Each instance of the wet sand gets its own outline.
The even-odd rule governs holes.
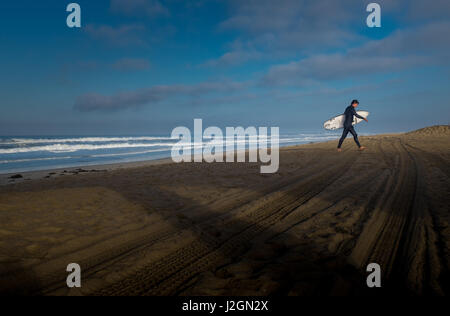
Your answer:
[[[449,259],[450,235],[448,206],[450,201],[450,127],[440,126],[405,134],[361,137],[361,143],[369,148],[359,153],[351,137],[345,141],[342,154],[335,151],[337,141],[284,148],[280,152],[280,168],[277,174],[260,174],[257,163],[191,163],[173,164],[168,161],[125,165],[108,168],[96,167],[29,173],[15,181],[1,176],[0,197],[0,294],[75,295],[394,295],[449,294]],[[366,288],[366,265],[374,261],[382,268],[382,289]],[[66,288],[66,266],[74,261],[82,268],[82,289]]]

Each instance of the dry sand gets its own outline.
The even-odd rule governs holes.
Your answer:
[[[57,171],[47,179],[48,172],[28,173],[21,179],[0,187],[0,294],[79,295],[274,295],[449,294],[449,274],[450,126],[440,126],[406,134],[362,137],[362,143],[369,148],[363,152],[358,152],[351,138],[346,140],[342,154],[335,151],[336,141],[281,149],[279,173],[271,175],[259,174],[259,164],[239,163],[193,164],[150,163],[117,168],[88,168],[99,172]],[[383,288],[375,291],[366,287],[366,265],[372,261],[381,265]],[[82,267],[82,289],[66,288],[66,266],[74,261]]]

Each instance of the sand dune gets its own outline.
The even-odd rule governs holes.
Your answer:
[[[359,153],[350,138],[345,142],[342,154],[335,151],[336,141],[281,149],[279,173],[271,175],[260,174],[258,164],[161,164],[124,168],[96,173],[86,173],[32,180],[0,187],[0,294],[78,295],[318,295],[425,294],[444,295],[449,293],[449,259],[450,235],[448,206],[450,201],[450,126],[438,126],[406,134],[363,137],[362,142],[369,150]],[[73,261],[82,266],[82,289],[66,288],[66,266]],[[382,289],[366,288],[366,265],[372,262],[380,264],[382,271]]]

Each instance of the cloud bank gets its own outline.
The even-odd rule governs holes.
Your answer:
[[[249,83],[227,82],[220,82],[212,83],[206,82],[193,85],[160,85],[134,91],[122,92],[109,96],[96,93],[85,94],[77,98],[74,108],[80,111],[114,111],[140,107],[146,105],[150,105],[171,99],[182,97],[198,98],[215,93],[232,93],[238,91],[242,91]]]

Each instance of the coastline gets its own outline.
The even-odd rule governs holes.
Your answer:
[[[152,160],[145,160],[141,161],[103,164],[96,164],[80,165],[69,167],[44,169],[42,170],[31,170],[31,171],[0,173],[0,186],[19,183],[39,179],[45,179],[47,176],[54,177],[58,175],[70,175],[82,173],[101,172],[106,172],[119,169],[136,168],[162,164],[169,164],[174,163],[170,157],[168,158],[159,158]],[[278,147],[280,151],[299,147],[312,144],[317,144],[333,142],[337,142],[338,139],[334,140],[330,140],[321,142],[311,142],[303,144],[282,146]],[[405,133],[388,133],[384,134],[379,134],[360,136],[360,139],[362,139],[379,136],[401,135]],[[21,174],[22,178],[14,179],[10,177]],[[249,150],[245,150],[247,154]]]
[[[50,169],[10,173],[0,174],[0,186],[19,183],[26,181],[41,179],[44,179],[48,176],[55,178],[55,176],[62,175],[71,175],[83,173],[102,172],[106,172],[119,169],[146,167],[147,166],[163,164],[173,163],[170,158],[162,158],[160,159],[132,162],[105,164],[83,165],[71,167]],[[10,178],[15,175],[21,175],[23,178],[14,179]]]
[[[171,146],[177,144],[174,139],[168,137],[164,138],[159,136],[111,137],[79,137],[73,136],[69,138],[62,136],[45,137],[41,136],[22,138],[11,136],[1,136],[0,141],[0,174],[15,174],[33,171],[53,170],[94,167],[98,166],[120,164],[164,159],[171,157]],[[291,146],[301,144],[331,140],[339,136],[323,132],[307,132],[296,134],[288,134],[280,135],[279,141],[280,147]],[[204,140],[204,145],[209,145],[208,141]]]

